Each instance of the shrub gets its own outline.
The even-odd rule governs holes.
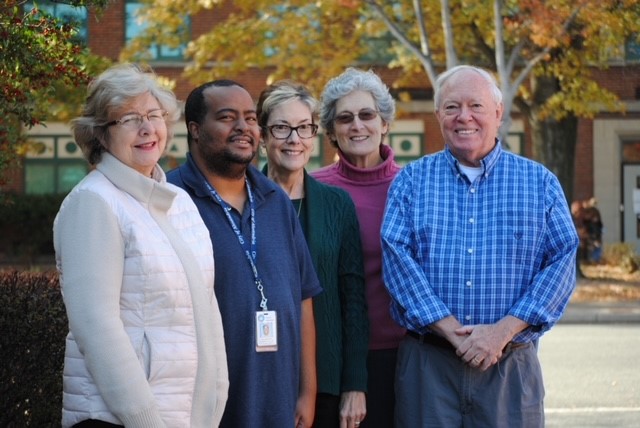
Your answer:
[[[54,254],[52,228],[55,217],[65,195],[41,195],[5,194],[0,205],[0,254],[4,254],[7,259],[23,264],[31,265],[38,256]]]
[[[0,427],[60,427],[62,400],[62,371],[64,360],[65,337],[68,330],[67,318],[59,287],[58,275],[54,272],[32,273],[9,271],[0,274],[0,343],[0,396],[4,402],[0,417]]]
[[[638,257],[635,252],[635,248],[632,244],[620,242],[618,243],[608,244],[604,246],[603,257],[603,263],[613,266],[617,266],[621,268],[626,272],[630,273],[634,272],[638,269],[639,263]]]

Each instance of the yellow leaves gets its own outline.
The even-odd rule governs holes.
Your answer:
[[[157,76],[156,79],[159,85],[169,90],[174,90],[176,85],[176,81],[172,79],[162,76]]]
[[[221,2],[221,0],[197,0],[198,5],[199,5],[206,9],[210,9],[214,7],[215,5],[219,5]]]

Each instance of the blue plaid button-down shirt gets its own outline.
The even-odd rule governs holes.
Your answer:
[[[403,326],[418,333],[427,333],[429,325],[451,315],[464,325],[494,323],[509,314],[527,322],[531,326],[513,338],[515,342],[528,342],[536,339],[559,320],[575,287],[575,255],[578,239],[565,197],[556,177],[540,164],[502,150],[500,143],[482,162],[482,174],[471,183],[458,167],[458,162],[448,150],[424,157],[405,166],[390,186],[382,229],[383,269],[385,282],[393,300],[391,310],[393,318]]]

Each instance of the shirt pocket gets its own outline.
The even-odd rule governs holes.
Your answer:
[[[540,215],[534,212],[529,211],[524,210],[510,210],[499,212],[496,218],[496,241],[497,253],[509,263],[514,263],[518,265],[527,265],[532,266],[534,262],[540,242],[543,221]]]

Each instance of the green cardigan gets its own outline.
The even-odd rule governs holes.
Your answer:
[[[341,189],[318,182],[305,171],[304,182],[305,194],[303,212],[306,225],[305,234],[315,268],[324,292],[313,298],[317,343],[317,366],[318,392],[336,395],[348,391],[367,391],[367,372],[366,365],[368,348],[369,330],[365,292],[362,249],[355,207],[348,193]],[[263,172],[268,173],[265,165]]]

